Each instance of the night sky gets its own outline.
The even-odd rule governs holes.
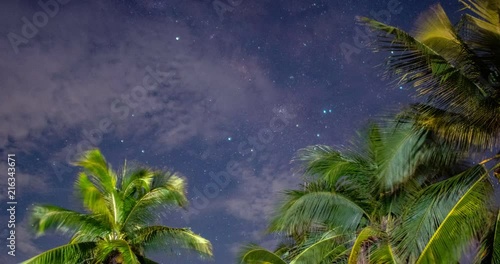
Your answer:
[[[16,258],[8,255],[4,244],[0,256],[0,263],[17,263],[45,250],[67,242],[67,237],[52,234],[36,238],[28,226],[27,213],[32,203],[48,203],[80,210],[80,205],[74,197],[72,188],[78,169],[68,164],[83,150],[98,146],[114,168],[120,167],[126,159],[178,172],[187,178],[190,211],[174,210],[164,212],[163,224],[178,227],[187,226],[213,243],[215,258],[212,263],[233,263],[239,247],[247,242],[255,242],[272,249],[278,237],[262,233],[282,190],[296,188],[302,179],[296,164],[290,162],[297,150],[312,144],[345,145],[371,120],[379,120],[412,100],[409,87],[400,87],[381,78],[383,54],[375,54],[362,44],[372,39],[354,20],[357,15],[374,17],[407,30],[411,29],[419,14],[437,2],[425,0],[399,2],[395,0],[334,1],[164,0],[61,1],[45,9],[37,1],[9,0],[0,3],[0,86],[0,169],[1,237],[4,242],[7,236],[6,196],[7,192],[7,154],[16,154],[17,162]],[[208,263],[187,252],[166,255],[156,254],[152,258],[162,263]],[[452,19],[456,19],[460,4],[454,0],[441,3]]]

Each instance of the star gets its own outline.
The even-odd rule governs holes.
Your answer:
[[[174,38],[178,41],[180,40],[180,37],[178,37]]]
[[[145,150],[141,150],[142,153],[145,153]]]
[[[232,137],[228,137],[227,140],[230,141],[232,140]]]

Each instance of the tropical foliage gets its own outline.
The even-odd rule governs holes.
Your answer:
[[[365,141],[353,148],[342,151],[325,146],[311,146],[299,152],[298,158],[305,166],[305,183],[300,189],[287,191],[284,199],[271,222],[269,231],[284,234],[285,245],[273,252],[251,245],[243,249],[239,257],[240,263],[458,263],[467,259],[475,263],[500,263],[500,214],[494,198],[493,175],[499,178],[500,168],[500,39],[500,0],[463,0],[466,11],[455,26],[439,4],[420,16],[413,34],[371,19],[362,17],[358,20],[377,34],[377,51],[390,51],[385,64],[387,77],[395,79],[399,86],[414,87],[422,100],[409,106],[396,116],[396,124],[385,128],[373,126],[368,130]],[[318,252],[309,260],[296,258],[300,252]],[[334,230],[337,237],[330,242],[321,243],[323,236],[329,237]],[[315,249],[317,244],[308,242],[315,238],[322,249]],[[491,152],[498,153],[487,159]]]
[[[72,237],[68,244],[47,251],[24,262],[28,264],[69,263],[157,263],[146,257],[146,252],[153,250],[174,250],[179,247],[194,251],[204,257],[210,257],[213,252],[209,241],[194,233],[188,228],[175,228],[154,224],[159,221],[158,210],[167,207],[185,207],[187,203],[184,180],[175,174],[165,171],[155,170],[138,166],[127,167],[126,163],[120,172],[114,172],[99,150],[92,150],[85,153],[76,165],[82,168],[74,187],[77,194],[81,200],[86,212],[82,213],[52,205],[38,205],[33,208],[32,217],[32,225],[40,236],[50,230]]]
[[[411,124],[400,124],[396,126],[382,129],[372,125],[367,134],[367,139],[344,151],[339,151],[326,146],[311,146],[299,152],[298,160],[303,162],[306,175],[310,177],[300,190],[292,190],[285,193],[285,198],[270,225],[269,231],[284,234],[293,242],[284,251],[282,247],[274,253],[253,246],[243,249],[239,259],[241,263],[439,263],[446,261],[459,262],[465,253],[478,255],[477,259],[492,255],[496,243],[486,226],[494,226],[497,220],[495,211],[492,206],[493,187],[488,177],[488,172],[484,164],[469,167],[451,147],[434,141],[431,134],[424,130],[415,134]],[[471,250],[471,240],[483,243],[482,249],[478,251]],[[303,252],[314,252],[314,258],[301,259]],[[324,238],[332,237],[333,230],[336,236],[328,242]],[[270,261],[279,257],[280,261]]]
[[[500,1],[496,0],[461,0],[469,12],[465,12],[458,24],[453,25],[443,9],[438,3],[418,19],[413,35],[391,26],[366,18],[358,18],[361,22],[378,32],[378,50],[392,51],[386,62],[387,76],[395,76],[400,85],[413,86],[426,99],[423,103],[412,104],[400,117],[414,120],[417,126],[428,128],[445,140],[462,149],[482,150],[486,149],[498,151],[500,135]]]

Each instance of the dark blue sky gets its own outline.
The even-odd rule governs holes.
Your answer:
[[[163,0],[63,1],[44,1],[58,4],[44,8],[36,1],[2,1],[0,9],[0,35],[0,88],[0,155],[15,153],[18,161],[17,188],[17,256],[9,257],[5,248],[0,253],[0,263],[17,263],[42,251],[66,242],[67,238],[51,235],[35,239],[28,226],[26,210],[34,203],[50,203],[77,209],[79,205],[72,195],[72,185],[78,171],[67,163],[80,151],[97,146],[117,169],[126,159],[176,171],[187,178],[191,208],[189,212],[165,211],[164,224],[190,227],[213,243],[216,263],[232,263],[239,246],[250,241],[271,247],[276,244],[276,236],[264,236],[262,232],[282,190],[296,187],[302,178],[291,161],[296,150],[312,144],[342,145],[370,120],[376,120],[410,101],[408,87],[396,87],[381,79],[381,55],[372,53],[358,42],[367,39],[363,28],[355,24],[355,15],[378,17],[409,31],[420,12],[427,9],[435,1],[271,1],[227,0],[169,1]],[[184,253],[180,256],[169,256],[163,263],[206,263]],[[441,3],[452,18],[457,18],[458,0]],[[3,209],[6,201],[7,179],[2,176],[0,201]],[[2,237],[6,237],[7,214],[1,213]],[[5,161],[0,164],[1,176],[7,173],[7,165]],[[155,255],[159,263],[167,256]]]

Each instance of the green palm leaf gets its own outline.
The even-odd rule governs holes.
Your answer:
[[[87,171],[93,182],[98,188],[102,192],[108,193],[112,193],[116,186],[116,182],[117,178],[115,173],[108,166],[108,164],[105,159],[101,152],[97,149],[85,152],[82,156],[75,164],[83,168]]]
[[[157,209],[169,206],[177,206],[184,207],[187,203],[187,199],[185,195],[185,187],[183,179],[175,175],[171,175],[167,173],[163,174],[162,173],[153,175],[153,180],[150,187],[148,186],[149,191],[142,191],[143,195],[130,200],[130,197],[124,197],[127,201],[127,208],[123,213],[125,217],[123,221],[123,228],[134,228],[135,226],[150,222],[153,219],[157,217]],[[161,180],[157,178],[165,178],[165,180]]]
[[[381,133],[377,127],[372,126],[371,130],[376,130],[371,133],[370,141],[379,141],[383,144],[372,145],[371,153],[375,153],[374,160],[377,167],[376,172],[377,181],[381,187],[382,191],[392,190],[399,185],[404,183],[414,175],[418,167],[425,159],[429,157],[429,150],[425,153],[424,149],[427,137],[427,133],[425,130],[413,131],[410,126],[406,128],[401,125],[396,129],[387,132]]]
[[[39,264],[58,263],[73,264],[84,263],[93,258],[93,253],[96,247],[96,243],[92,242],[84,242],[82,243],[68,244],[49,250],[21,263],[24,264]]]
[[[96,258],[97,263],[114,263],[111,261],[115,260],[117,263],[138,264],[140,263],[138,257],[138,252],[134,251],[134,250],[128,242],[122,239],[118,239],[114,240],[107,240],[101,241],[97,243]]]
[[[35,206],[32,210],[31,220],[32,225],[40,236],[49,230],[55,230],[63,234],[72,233],[77,231],[84,232],[89,235],[98,237],[100,236],[104,236],[112,230],[101,221],[98,216],[83,214],[55,206],[47,205],[42,206]]]
[[[133,244],[138,244],[143,246],[145,250],[149,250],[160,249],[168,247],[180,247],[186,249],[195,251],[203,256],[210,257],[212,256],[212,246],[210,242],[202,237],[194,233],[189,228],[173,228],[162,226],[148,226],[137,230],[134,232],[135,238],[131,240]]]
[[[254,245],[247,245],[239,254],[238,259],[238,263],[245,264],[285,264],[287,263],[274,253],[267,250],[261,247]]]
[[[367,240],[378,237],[380,235],[380,231],[370,226],[367,226],[361,230],[357,236],[355,241],[351,249],[351,251],[349,255],[349,259],[348,263],[350,264],[354,264],[358,263],[358,260],[363,247]],[[360,256],[363,257],[367,257],[365,256]]]
[[[477,165],[454,177],[434,184],[422,190],[416,201],[410,205],[401,225],[395,231],[394,241],[398,241],[398,250],[402,256],[410,262],[425,263],[432,263],[445,261],[458,261],[469,241],[480,233],[486,219],[487,207],[492,188],[486,178],[487,174],[483,166]]]
[[[347,251],[346,246],[339,242],[343,236],[333,231],[328,231],[320,236],[319,239],[314,239],[310,242],[307,242],[300,246],[300,253],[295,256],[290,262],[290,264],[298,264],[321,263],[329,263],[343,255],[347,255]]]
[[[99,190],[97,186],[91,181],[86,173],[82,172],[79,176],[75,184],[75,188],[78,196],[82,200],[84,208],[85,208],[91,213],[100,214],[106,217],[109,223],[114,222],[112,212],[108,209],[111,207],[106,193]]]
[[[455,142],[458,147],[462,149],[467,149],[469,144],[478,145],[484,145],[488,142],[491,142],[491,135],[495,134],[498,128],[490,125],[486,126],[483,124],[489,124],[492,122],[500,122],[500,108],[496,110],[492,109],[486,113],[485,110],[479,110],[475,113],[466,115],[452,112],[433,107],[429,105],[421,104],[414,104],[408,109],[400,114],[400,118],[413,120],[417,126],[426,128],[442,136],[449,143]]]
[[[321,224],[333,227],[338,227],[351,230],[356,228],[359,224],[362,217],[364,216],[368,217],[368,213],[354,201],[342,194],[334,191],[316,191],[309,190],[305,191],[287,191],[288,199],[281,208],[279,212],[270,225],[270,231],[283,231],[293,233],[302,233],[308,230],[315,224]]]
[[[391,246],[391,244],[387,242],[383,242],[372,251],[370,257],[370,263],[385,264],[395,264],[402,263],[404,262],[400,261],[395,253],[395,249]]]
[[[337,183],[342,177],[365,174],[365,169],[370,166],[364,164],[365,161],[359,157],[349,154],[345,155],[338,151],[328,146],[320,145],[312,146],[299,150],[295,159],[295,160],[300,161],[304,164],[306,175],[317,175],[333,185]]]

